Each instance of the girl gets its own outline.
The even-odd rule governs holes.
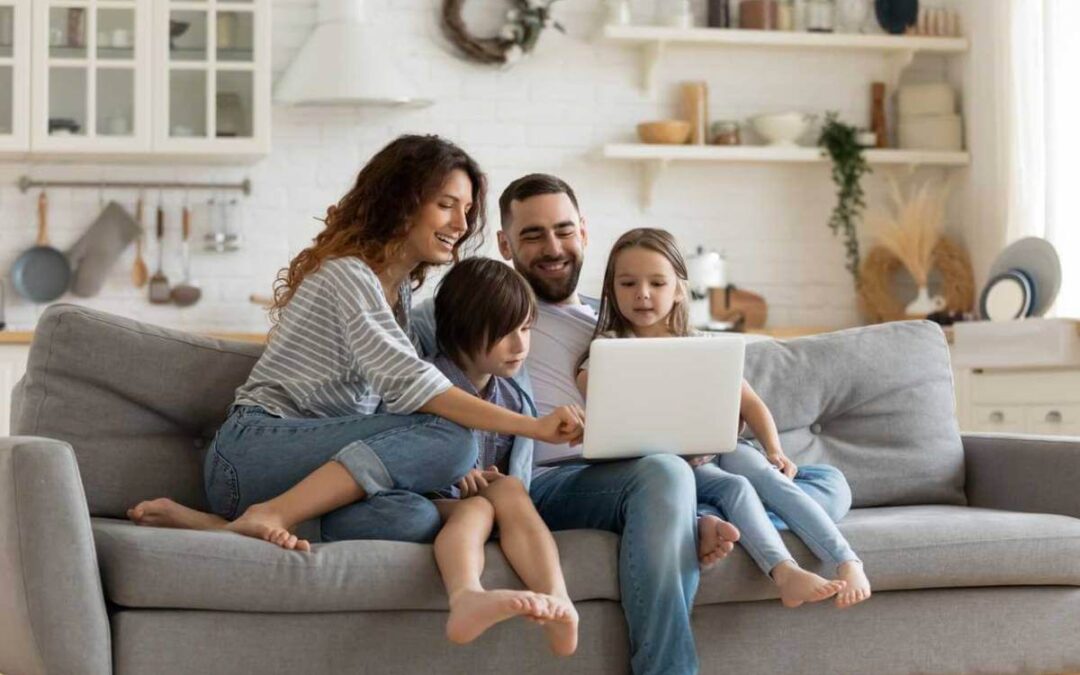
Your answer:
[[[161,499],[139,505],[129,514],[138,523],[187,527],[222,527],[290,549],[309,550],[310,545],[290,532],[298,523],[320,517],[322,540],[363,539],[431,541],[442,525],[438,509],[422,495],[457,481],[474,467],[478,452],[471,428],[559,443],[579,441],[583,425],[580,411],[566,406],[539,420],[484,401],[454,386],[435,366],[419,358],[410,337],[409,313],[412,290],[422,284],[430,267],[456,261],[460,247],[483,232],[486,179],[474,160],[456,146],[435,136],[407,136],[397,138],[373,157],[360,172],[352,189],[326,213],[325,226],[310,247],[300,252],[278,279],[271,316],[275,323],[266,349],[237,393],[229,415],[207,452],[204,470],[206,494],[214,514],[202,514]]]
[[[445,523],[435,541],[435,555],[449,596],[451,612],[446,626],[449,639],[457,643],[469,643],[494,624],[520,614],[543,623],[553,653],[567,656],[576,650],[578,617],[567,592],[554,539],[532,503],[528,490],[532,469],[532,440],[507,434],[479,431],[475,433],[480,450],[476,466],[451,489],[443,490],[435,503]],[[529,350],[530,327],[535,319],[536,305],[530,286],[511,267],[491,259],[471,258],[457,265],[443,278],[434,301],[437,340],[440,351],[433,362],[456,386],[479,398],[519,413],[536,415],[531,396],[511,379],[522,367]],[[528,588],[536,592],[483,589],[480,578],[484,563],[484,545],[498,523],[499,543],[508,561]]]
[[[870,586],[860,562],[827,513],[791,481],[798,468],[783,452],[772,414],[747,382],[743,381],[740,414],[766,451],[764,456],[746,441],[740,441],[735,451],[719,455],[719,459],[705,458],[693,460],[701,512],[717,511],[740,529],[740,542],[761,569],[777,584],[784,606],[793,607],[835,596],[838,607],[849,607],[870,597]],[[673,237],[664,230],[645,228],[628,231],[614,244],[606,270],[595,338],[672,337],[693,335],[688,325],[686,266]],[[836,565],[837,578],[830,580],[802,569],[791,556],[767,514],[766,506],[776,512],[822,561]],[[579,367],[578,384],[584,394],[587,384],[587,362],[585,354]]]

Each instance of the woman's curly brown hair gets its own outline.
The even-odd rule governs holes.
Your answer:
[[[287,305],[306,276],[318,270],[325,260],[351,256],[359,257],[377,272],[400,254],[413,219],[423,205],[434,198],[453,170],[463,170],[472,183],[472,205],[466,216],[468,231],[454,245],[454,263],[459,259],[459,249],[470,239],[481,243],[486,225],[486,178],[476,162],[455,144],[433,135],[403,135],[394,140],[375,155],[361,170],[352,189],[327,210],[324,229],[316,236],[313,245],[303,250],[279,273],[274,285],[274,302],[270,309],[270,320],[276,324],[283,308]],[[421,263],[409,275],[416,289],[421,285],[431,264]]]

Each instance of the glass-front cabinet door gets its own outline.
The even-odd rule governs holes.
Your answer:
[[[30,78],[31,66],[30,33],[30,0],[0,0],[0,151],[11,152],[24,152],[29,149]]]
[[[31,144],[34,151],[87,153],[91,152],[120,153],[149,151],[152,137],[150,120],[152,59],[151,43],[151,0],[34,0],[34,90],[32,112]]]
[[[156,46],[158,56],[155,80],[163,91],[155,100],[155,149],[182,154],[259,154],[268,151],[269,129],[269,0],[157,0],[158,12],[155,18],[159,34],[164,30],[168,37]]]

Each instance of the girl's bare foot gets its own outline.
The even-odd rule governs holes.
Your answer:
[[[740,537],[739,530],[733,525],[713,515],[704,515],[699,518],[699,559],[702,567],[707,568],[724,558],[733,550],[734,544]]]
[[[152,500],[144,501],[127,510],[127,517],[138,525],[144,526],[207,530],[224,529],[229,522],[214,514],[199,511],[182,505],[168,498],[159,498]]]
[[[841,580],[828,580],[816,574],[804,570],[791,561],[786,561],[776,566],[772,571],[772,576],[779,588],[781,599],[784,606],[791,608],[800,606],[806,602],[817,602],[832,597],[844,589],[846,584]]]
[[[447,622],[446,633],[449,640],[458,644],[466,644],[475,640],[493,625],[516,616],[524,616],[540,621],[553,620],[554,614],[550,601],[543,596],[527,591],[497,590],[492,591],[464,589],[449,597],[450,615]]]
[[[571,656],[576,650],[578,639],[578,629],[579,617],[575,607],[569,598],[563,598],[555,596],[548,596],[553,612],[552,618],[544,623],[544,629],[547,635],[550,649],[558,656]]]
[[[848,561],[840,565],[837,571],[838,577],[846,583],[846,587],[836,596],[835,605],[840,608],[847,608],[866,600],[871,596],[871,588],[870,583],[864,572],[862,563],[858,561]]]
[[[251,506],[237,519],[226,524],[225,529],[240,534],[267,541],[281,547],[289,550],[310,551],[310,545],[308,541],[297,537],[290,532],[290,524],[286,523],[277,513],[262,504],[256,504]]]

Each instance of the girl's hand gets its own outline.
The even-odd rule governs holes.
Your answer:
[[[713,461],[716,457],[716,455],[705,455],[707,456],[685,457],[686,460],[691,467],[696,468],[700,466]]]
[[[497,466],[491,465],[481,472],[482,477],[486,480],[489,485],[505,475],[500,472]]]
[[[779,469],[786,476],[790,479],[794,479],[798,469],[797,465],[784,454],[782,450],[774,453],[767,453],[767,460]]]
[[[527,435],[537,440],[554,444],[568,443],[572,445],[580,444],[583,436],[585,419],[584,411],[577,405],[560,406],[544,417],[534,420],[533,431]]]
[[[477,495],[483,489],[487,487],[490,481],[484,475],[485,472],[479,469],[471,469],[456,485],[460,492],[460,498],[463,499]]]

